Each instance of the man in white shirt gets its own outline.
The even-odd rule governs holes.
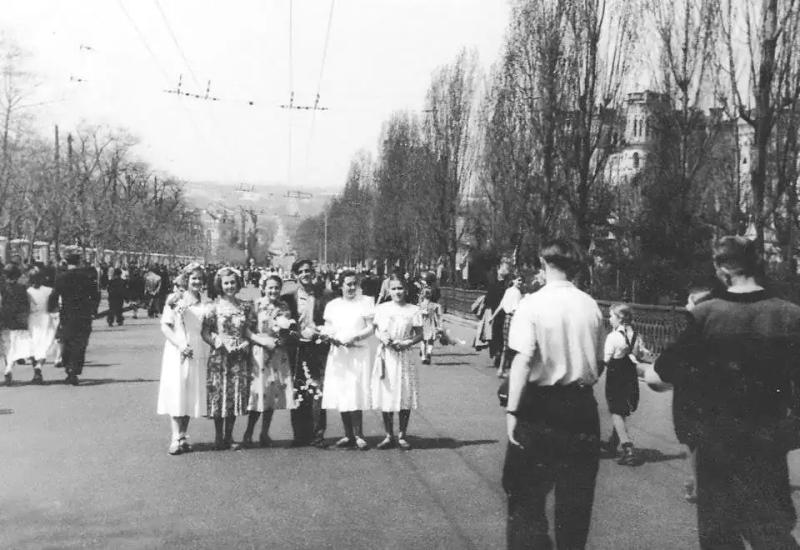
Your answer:
[[[564,241],[552,241],[541,249],[541,259],[547,283],[541,290],[522,299],[516,311],[509,330],[509,348],[517,352],[511,366],[507,410],[507,429],[509,442],[503,475],[503,485],[508,497],[507,542],[510,549],[551,548],[544,502],[548,493],[555,488],[555,531],[557,547],[575,549],[585,547],[590,522],[599,457],[599,416],[592,388],[598,378],[598,365],[602,359],[602,315],[595,301],[569,281],[580,269],[579,253],[574,246]]]

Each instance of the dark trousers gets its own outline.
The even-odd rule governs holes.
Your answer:
[[[599,460],[599,420],[596,402],[591,387],[564,386],[542,387],[527,385],[518,412],[518,422],[515,434],[523,449],[509,444],[503,474],[503,486],[508,497],[507,545],[509,549],[552,549],[553,544],[548,535],[548,523],[545,511],[546,496],[555,489],[555,525],[556,547],[560,549],[581,549],[585,547],[589,529]]]
[[[295,354],[294,368],[295,372],[294,376],[296,393],[301,400],[298,407],[290,412],[294,438],[297,443],[307,443],[313,440],[322,439],[326,430],[327,418],[326,411],[322,407],[322,393],[324,377],[325,364],[327,360],[328,346],[307,342],[300,342]],[[309,380],[313,382],[315,390],[313,393],[299,389],[308,384]]]
[[[762,549],[779,550],[800,548],[791,533],[797,519],[791,497],[786,452],[760,442],[747,441],[748,437],[738,438],[736,444],[724,443],[715,444],[711,439],[703,439],[697,445],[697,508],[700,545],[702,549],[745,549],[742,538],[746,539],[754,550]]]
[[[85,319],[62,319],[61,324],[61,337],[63,346],[62,351],[62,364],[68,374],[81,375],[85,359],[86,350],[92,327],[92,318]]]
[[[115,322],[119,325],[123,325],[123,318],[124,300],[121,298],[109,298],[109,307],[107,315],[107,322],[110,327]]]

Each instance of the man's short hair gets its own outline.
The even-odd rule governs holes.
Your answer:
[[[308,265],[312,272],[314,267],[313,262],[309,259],[301,259],[293,263],[291,269],[292,273],[297,274],[300,268],[304,265]]]
[[[715,267],[723,269],[733,275],[753,276],[757,274],[759,265],[759,258],[756,249],[755,242],[748,239],[742,236],[723,236],[716,241],[713,248],[713,259]]]
[[[75,266],[79,265],[81,261],[81,257],[80,254],[72,253],[73,254],[68,254],[66,257],[66,261],[67,265],[71,265]]]
[[[540,251],[540,257],[549,265],[563,272],[570,278],[577,274],[581,265],[581,256],[576,245],[568,240],[560,239],[556,239],[551,241],[546,241]]]

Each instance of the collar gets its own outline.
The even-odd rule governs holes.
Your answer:
[[[555,280],[557,281],[551,281],[547,282],[543,288],[567,288],[574,287],[574,283],[568,281]]]
[[[723,300],[738,303],[753,303],[771,298],[771,294],[766,290],[761,290],[743,293],[731,293],[726,290],[718,296]]]

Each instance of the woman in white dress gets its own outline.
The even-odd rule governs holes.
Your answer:
[[[57,346],[55,336],[58,323],[58,313],[48,311],[48,304],[53,288],[44,285],[44,274],[40,268],[34,267],[29,274],[29,281],[31,285],[27,290],[30,307],[28,322],[28,329],[30,334],[31,354],[33,361],[34,374],[32,384],[43,384],[43,379],[41,369],[48,357],[54,357]]]
[[[272,340],[274,346],[272,350],[261,346],[253,346],[253,377],[248,406],[248,422],[242,441],[245,446],[252,446],[252,435],[260,415],[262,420],[259,442],[261,446],[270,446],[269,430],[275,409],[295,409],[293,380],[289,354],[286,346],[290,333],[290,328],[294,322],[288,305],[281,299],[282,279],[276,275],[263,275],[260,282],[263,296],[256,304],[257,332]]]
[[[189,419],[204,416],[206,412],[206,368],[210,347],[201,339],[201,329],[208,305],[202,298],[204,272],[200,264],[189,264],[178,279],[181,290],[172,294],[167,298],[161,320],[161,328],[166,340],[163,353],[157,412],[171,416],[172,438],[168,453],[174,455],[192,451],[187,434]]]
[[[342,297],[333,300],[327,304],[324,313],[325,327],[324,332],[330,340],[331,346],[326,365],[322,405],[322,409],[336,409],[340,411],[346,435],[336,443],[336,447],[365,450],[369,447],[363,437],[362,420],[362,411],[371,409],[371,373],[373,362],[372,347],[365,341],[373,332],[374,300],[370,297],[357,295],[358,284],[356,272],[349,270],[340,273],[339,280],[342,291]]]
[[[418,407],[418,397],[417,354],[412,351],[413,346],[421,341],[423,337],[421,308],[405,302],[406,292],[405,281],[398,275],[392,275],[389,280],[389,294],[391,301],[379,305],[376,309],[374,319],[375,330],[380,343],[376,357],[372,383],[373,407],[377,410],[381,410],[386,434],[385,439],[377,445],[377,449],[387,449],[398,445],[403,451],[412,449],[406,438],[411,411]],[[394,412],[398,412],[399,420],[398,439],[394,439],[393,420]]]

